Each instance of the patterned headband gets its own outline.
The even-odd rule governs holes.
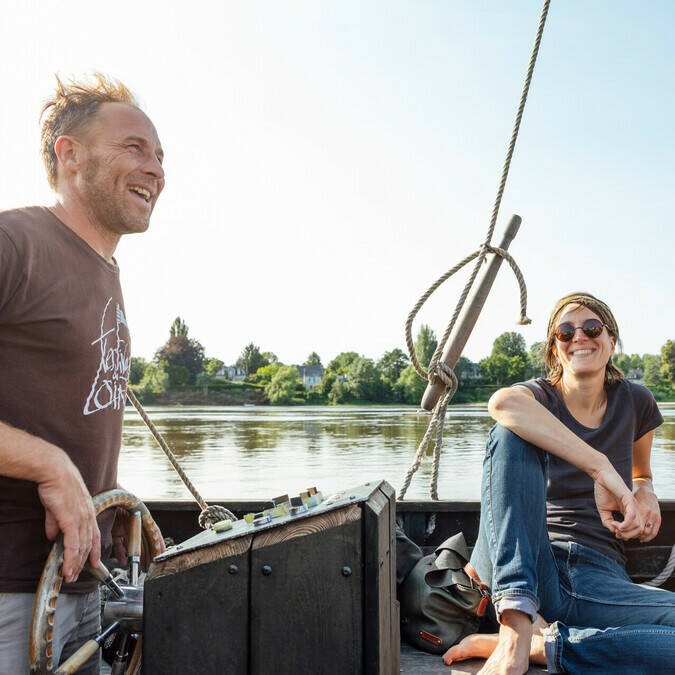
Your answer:
[[[564,298],[559,301],[554,310],[549,321],[547,335],[551,335],[555,321],[564,307],[571,304],[580,304],[594,311],[599,307],[605,315],[605,319],[610,330],[613,335],[618,339],[618,326],[612,312],[607,305],[593,296],[586,294],[575,294]]]

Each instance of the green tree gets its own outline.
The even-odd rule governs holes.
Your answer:
[[[420,364],[426,369],[438,345],[437,339],[434,332],[431,327],[425,324],[422,324],[418,333],[417,339],[415,343],[415,353]]]
[[[333,381],[328,394],[328,398],[331,404],[335,405],[341,403],[345,401],[347,397],[347,390],[345,384],[339,379],[335,378]]]
[[[195,382],[195,378],[185,366],[181,365],[174,365],[166,362],[162,362],[168,375],[169,380],[169,384],[171,387],[180,386],[184,386]]]
[[[316,352],[312,352],[307,358],[303,364],[305,366],[322,366],[320,356]]]
[[[176,317],[170,329],[170,337],[180,335],[188,336],[188,327],[184,321],[180,317]]]
[[[501,385],[507,383],[509,376],[509,357],[501,353],[497,353],[479,361],[479,368],[489,382]]]
[[[501,353],[508,357],[519,356],[526,360],[527,358],[527,352],[525,339],[520,333],[514,332],[505,332],[497,337],[493,343],[492,354]]]
[[[401,373],[408,364],[408,357],[400,348],[396,348],[391,351],[384,353],[377,363],[377,367],[380,372],[382,379],[393,387],[399,379]]]
[[[278,363],[272,363],[258,369],[255,374],[249,377],[250,381],[256,384],[266,385],[270,383],[274,376],[283,365]]]
[[[473,372],[474,364],[466,357],[460,356],[453,370],[458,380],[458,388],[461,388],[463,381],[465,384],[469,374]]]
[[[129,385],[136,385],[142,380],[145,370],[148,364],[146,360],[140,357],[131,357],[130,363],[129,380]]]
[[[267,351],[262,353],[262,357],[268,364],[272,364],[280,362],[279,361],[278,357],[273,352]]]
[[[270,402],[275,405],[283,405],[291,403],[296,391],[298,385],[302,386],[298,371],[295,366],[280,366],[272,378],[270,382],[265,388],[265,393]]]
[[[661,365],[660,374],[662,379],[668,383],[675,384],[675,341],[668,339],[661,349]]]
[[[502,385],[510,384],[524,379],[527,371],[528,355],[526,351],[526,344],[523,336],[515,332],[506,332],[497,337],[494,342],[491,355],[479,362],[479,367],[491,383]]]
[[[342,375],[346,374],[350,364],[360,356],[355,352],[342,352],[335,357],[328,365],[326,370],[330,371],[338,375]]]
[[[380,378],[379,373],[373,361],[370,359],[362,357],[358,357],[351,362],[348,368],[347,375],[347,387],[352,396],[358,400],[376,401],[380,392]]]
[[[649,387],[657,387],[662,384],[662,380],[660,372],[661,366],[661,357],[657,355],[644,354],[643,359],[644,369],[643,371],[645,384]]]
[[[260,351],[259,347],[250,342],[244,348],[236,363],[236,365],[242,368],[247,375],[256,373],[258,369],[269,364],[269,363],[263,356]]]
[[[630,362],[630,357],[624,353],[615,354],[612,360],[615,366],[619,368],[623,373],[625,375],[631,367]]]
[[[532,343],[528,353],[528,364],[533,376],[538,377],[544,377],[546,373],[547,369],[544,359],[544,355],[546,343],[545,341]]]
[[[634,369],[644,370],[644,366],[643,359],[637,354],[631,354],[629,361],[629,368]]]
[[[395,394],[397,399],[405,403],[416,404],[420,403],[427,384],[427,381],[420,377],[413,366],[409,364],[401,373],[395,387]]]
[[[169,366],[183,366],[189,373],[189,383],[194,382],[195,377],[201,372],[204,359],[204,348],[197,340],[188,338],[188,328],[178,316],[171,327],[169,340],[156,352],[154,360],[157,364],[164,360]]]
[[[203,365],[203,369],[206,374],[213,377],[223,368],[225,364],[222,360],[215,358],[209,358],[205,360]]]
[[[167,363],[163,361],[158,364],[153,363],[149,363],[146,367],[143,377],[135,389],[139,394],[156,394],[165,392],[169,385],[169,376],[166,369]]]
[[[327,369],[324,373],[321,381],[318,385],[315,390],[319,395],[325,398],[329,398],[330,393],[335,382],[338,376],[332,371]]]

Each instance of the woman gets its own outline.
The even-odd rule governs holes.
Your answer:
[[[488,583],[500,626],[498,635],[477,634],[468,637],[444,654],[446,663],[476,656],[488,657],[481,675],[519,675],[526,672],[530,661],[548,666],[549,673],[646,673],[675,672],[675,593],[633,585],[624,569],[623,541],[635,538],[647,543],[657,535],[661,522],[658,502],[651,482],[650,451],[655,428],[664,421],[649,390],[626,381],[611,360],[620,334],[611,309],[592,295],[577,292],[558,301],[550,317],[545,355],[550,376],[496,391],[489,403],[489,411],[497,423],[490,433],[483,470],[480,529],[477,544],[467,571]]]

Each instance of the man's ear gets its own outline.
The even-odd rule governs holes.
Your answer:
[[[73,137],[69,136],[60,136],[56,141],[54,145],[54,151],[61,169],[66,175],[76,173],[80,170],[84,157],[84,149],[81,143]]]

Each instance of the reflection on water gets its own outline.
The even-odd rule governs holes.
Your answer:
[[[316,486],[327,494],[370,480],[384,478],[398,490],[428,424],[428,416],[409,407],[148,407],[148,413],[205,499],[222,498],[234,499],[267,498]],[[446,419],[444,447],[439,476],[439,494],[442,499],[479,499],[481,466],[486,435],[493,423],[485,407],[459,407],[452,407]],[[126,412],[120,468],[120,483],[142,498],[190,498],[189,494],[135,411],[128,408]],[[652,460],[656,492],[661,498],[675,498],[675,404],[664,404],[660,407],[666,421],[656,432]],[[407,494],[407,498],[427,498],[431,469],[430,457],[420,467]]]

